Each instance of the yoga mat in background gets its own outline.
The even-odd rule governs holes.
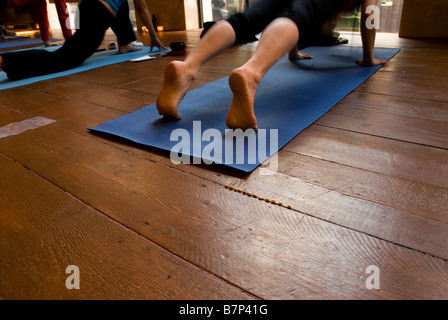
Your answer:
[[[17,41],[17,39],[21,39],[28,38],[30,37],[22,37],[18,36],[14,39],[10,39],[15,41],[7,42],[0,42],[0,49],[15,48],[15,47],[31,45],[38,44],[43,44],[43,41],[40,39],[35,39],[23,40]],[[60,41],[61,40],[55,39],[50,39],[50,42]]]
[[[243,163],[237,163],[236,154],[236,142],[233,151],[233,161],[225,161],[225,120],[232,97],[227,77],[188,92],[181,104],[179,110],[183,118],[177,121],[168,121],[159,117],[155,104],[151,105],[119,118],[109,121],[91,129],[92,132],[108,134],[126,139],[142,145],[168,151],[179,151],[179,143],[185,139],[177,137],[170,141],[171,133],[188,132],[190,139],[190,150],[181,150],[183,154],[207,161],[223,159],[219,164],[246,174],[251,172],[258,167],[265,158],[258,156],[262,132],[266,133],[267,156],[272,156],[298,134],[322,116],[343,98],[377,71],[382,66],[362,67],[355,63],[356,59],[362,57],[362,48],[347,46],[334,46],[330,47],[312,47],[302,51],[314,55],[314,60],[303,60],[292,63],[286,58],[281,59],[265,76],[258,88],[255,100],[255,114],[258,121],[257,146],[256,150],[245,143]],[[208,129],[216,129],[220,131],[222,149],[214,152],[204,152],[213,140],[202,139],[199,146],[194,137],[204,133]],[[375,57],[388,60],[400,50],[389,48],[375,48]],[[275,135],[273,130],[278,130],[278,148],[271,148],[270,134]],[[194,133],[194,121],[200,121],[201,131]],[[258,160],[254,163],[250,163],[249,158],[255,156]]]
[[[55,78],[93,69],[104,66],[118,63],[148,55],[155,55],[170,51],[170,49],[163,51],[159,50],[156,46],[151,53],[150,51],[150,47],[143,46],[141,51],[139,51],[123,54],[118,54],[118,50],[113,50],[96,53],[89,58],[79,67],[56,73],[19,80],[9,80],[7,77],[5,72],[1,71],[0,74],[0,90],[8,89],[25,85],[41,81]],[[56,50],[60,47],[47,47],[46,50]],[[24,50],[30,50],[29,48]]]
[[[11,41],[25,39],[31,38],[27,36],[7,36],[7,38],[4,38],[0,37],[0,48],[4,48],[3,45],[9,43],[7,42],[3,43],[1,42],[7,41]]]

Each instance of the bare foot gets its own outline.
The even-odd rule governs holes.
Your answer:
[[[256,89],[260,81],[254,76],[250,74],[247,69],[243,68],[236,69],[230,74],[229,81],[230,88],[234,94],[230,108],[226,119],[226,123],[229,128],[236,129],[244,129],[242,130],[251,129],[258,130],[257,121],[254,112],[254,101]]]
[[[362,66],[374,66],[386,64],[387,62],[386,60],[373,58],[371,60],[357,59],[356,63]]]
[[[123,46],[120,46],[118,52],[120,54],[128,53],[130,52],[141,51],[142,49],[141,47],[137,47],[131,43]]]
[[[172,61],[166,66],[165,72],[164,81],[156,103],[157,108],[160,115],[177,119],[181,119],[182,117],[178,111],[179,104],[189,89],[195,78],[195,75],[188,71],[187,65],[182,61]]]

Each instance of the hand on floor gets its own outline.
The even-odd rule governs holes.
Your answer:
[[[298,60],[313,59],[313,56],[310,55],[305,53],[302,53],[298,51],[294,53],[291,52],[288,57],[290,61],[291,60],[294,61],[294,60]]]
[[[45,47],[58,46],[63,44],[59,41],[52,42],[48,41],[44,41],[44,42]]]

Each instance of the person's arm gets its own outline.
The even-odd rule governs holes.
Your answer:
[[[160,50],[165,50],[166,48],[163,44],[158,37],[156,30],[154,28],[149,10],[144,0],[134,0],[135,7],[138,14],[143,23],[146,27],[147,28],[151,38],[151,52],[154,46],[157,46]]]
[[[374,56],[374,47],[376,32],[376,28],[368,28],[366,23],[368,18],[370,17],[372,13],[366,13],[367,7],[371,5],[377,5],[378,1],[376,0],[364,0],[362,5],[361,20],[361,34],[363,49],[363,59],[358,59],[357,63],[364,66],[373,66],[387,63],[386,61],[381,59],[376,59]]]

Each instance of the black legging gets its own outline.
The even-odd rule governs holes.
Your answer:
[[[288,18],[294,21],[299,29],[300,37],[307,37],[316,33],[316,29],[319,30],[323,23],[338,12],[353,5],[358,5],[362,0],[260,0],[243,12],[230,17],[227,21],[231,24],[235,32],[236,38],[236,43],[251,41],[257,34],[261,32],[274,20],[281,17]]]
[[[2,53],[1,55],[5,61],[5,66],[3,69],[6,73],[9,79],[13,80],[54,73],[77,67],[81,64],[95,52],[103,40],[106,31],[110,26],[116,35],[119,45],[126,45],[136,40],[129,18],[129,8],[126,0],[124,4],[119,10],[115,18],[104,5],[97,0],[84,0],[79,6],[80,27],[68,41],[59,49],[52,52],[47,50],[39,49]]]

